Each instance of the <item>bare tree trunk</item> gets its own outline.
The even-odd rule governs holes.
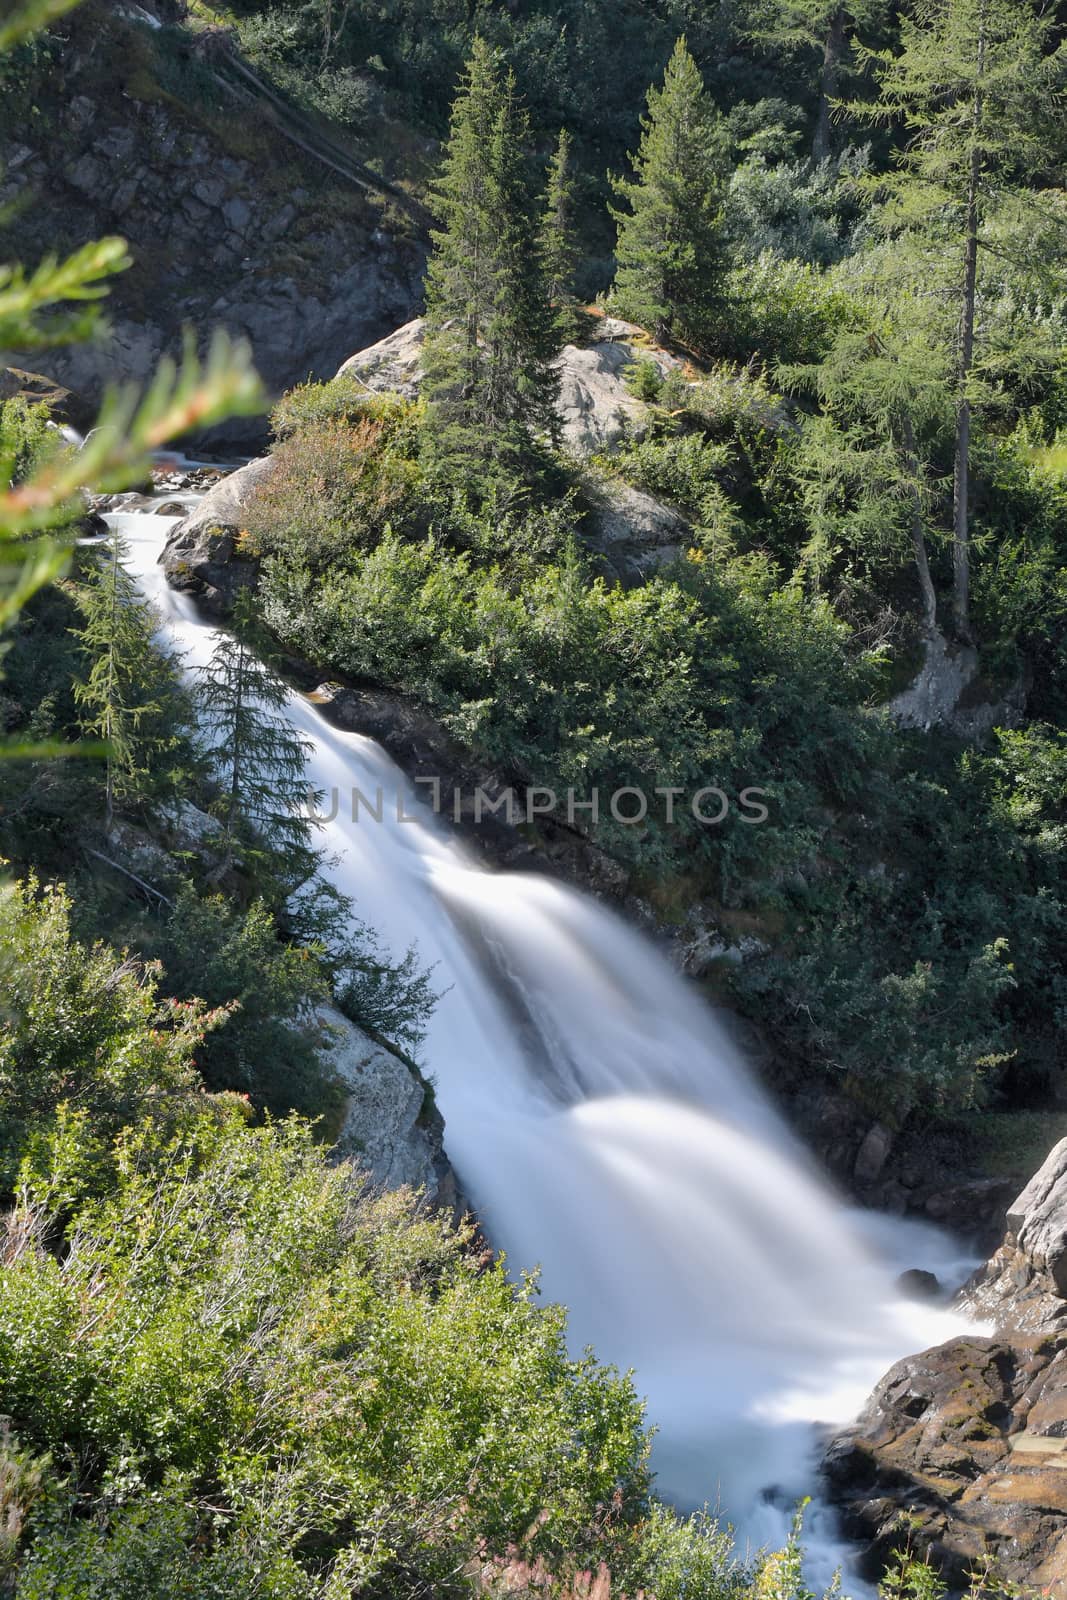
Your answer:
[[[973,115],[973,135],[967,196],[964,265],[958,341],[956,426],[953,484],[953,523],[954,623],[957,634],[964,640],[970,639],[969,458],[971,430],[971,408],[967,390],[973,359],[978,246],[978,197],[981,163],[978,139],[983,100],[981,82],[985,48],[984,34],[980,34],[978,48],[978,86],[975,91]]]
[[[831,103],[837,94],[840,65],[846,42],[846,14],[843,6],[838,6],[831,12],[826,33],[820,82],[820,99],[812,151],[815,162],[824,161],[831,153]]]
[[[904,460],[909,482],[908,494],[910,507],[910,519],[914,556],[922,599],[924,630],[931,634],[937,627],[937,607],[936,592],[933,584],[925,541],[922,507],[918,484],[918,462],[913,425],[910,415],[905,413],[901,419],[901,432]]]

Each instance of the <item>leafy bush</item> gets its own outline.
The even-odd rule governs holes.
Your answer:
[[[853,147],[817,165],[807,160],[789,160],[771,163],[763,153],[752,153],[736,167],[731,178],[726,204],[726,228],[736,248],[748,261],[757,261],[765,255],[825,268],[851,251],[860,214],[854,179],[868,167],[869,149]]]
[[[641,1409],[629,1380],[565,1351],[561,1310],[537,1307],[533,1285],[513,1287],[500,1264],[487,1265],[466,1250],[470,1234],[421,1215],[409,1193],[368,1198],[350,1167],[329,1167],[299,1123],[254,1130],[236,1112],[207,1115],[175,1142],[132,1128],[120,1143],[116,1193],[76,1217],[77,1248],[58,1260],[43,1245],[53,1225],[45,1182],[36,1183],[9,1220],[9,1248],[0,1280],[0,1402],[22,1442],[72,1461],[71,1489],[96,1500],[104,1514],[95,1526],[42,1527],[28,1570],[44,1595],[61,1562],[87,1574],[93,1551],[130,1593],[161,1592],[162,1573],[186,1570],[205,1596],[253,1562],[272,1579],[271,1595],[333,1595],[343,1579],[371,1595],[424,1586],[449,1594],[465,1587],[455,1576],[479,1548],[496,1553],[525,1538],[535,1554],[608,1553],[612,1537],[607,1510],[632,1523],[648,1496]],[[206,1520],[204,1501],[221,1509]]]
[[[125,1125],[150,1112],[162,1119],[185,1101],[198,1085],[191,1060],[207,1029],[216,1022],[201,1005],[162,1001],[157,995],[158,970],[131,958],[117,957],[103,945],[86,947],[70,939],[70,902],[59,887],[41,888],[33,879],[6,887],[0,894],[0,1128],[0,1188],[10,1192],[25,1144],[51,1130],[62,1107],[88,1120],[98,1156]]]
[[[351,422],[338,419],[318,420],[292,433],[275,448],[273,472],[248,505],[244,518],[254,551],[267,555],[283,552],[318,567],[343,562],[350,552],[374,545],[392,522],[415,520],[420,516],[420,471],[413,457],[415,445],[412,410],[399,404]]]
[[[733,457],[729,445],[714,442],[696,433],[679,433],[660,438],[648,437],[640,441],[630,441],[603,464],[659,498],[676,504],[704,525],[721,527],[731,520],[730,504],[720,481]]]
[[[820,361],[832,344],[834,334],[855,315],[849,293],[838,284],[834,274],[802,262],[784,260],[767,250],[754,259],[732,269],[729,287],[732,317],[723,339],[725,351],[745,359],[755,355],[766,369],[777,363]]]

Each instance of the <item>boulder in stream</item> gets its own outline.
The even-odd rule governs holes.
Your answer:
[[[160,560],[170,586],[195,597],[208,612],[223,616],[231,610],[240,590],[255,583],[256,562],[241,555],[240,538],[244,510],[254,490],[265,481],[273,469],[273,457],[258,458],[217,481],[191,513],[169,532]]]

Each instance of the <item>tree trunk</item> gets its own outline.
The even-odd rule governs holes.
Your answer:
[[[953,521],[954,625],[960,639],[970,640],[969,458],[971,427],[971,411],[968,387],[973,358],[978,242],[978,194],[981,171],[979,134],[983,105],[981,82],[985,51],[984,34],[980,34],[978,45],[978,86],[974,92],[973,133],[966,206],[964,264],[958,342],[956,428],[953,482]]]
[[[901,434],[905,467],[908,475],[910,519],[914,556],[922,599],[924,630],[930,634],[936,629],[937,615],[936,593],[932,580],[925,541],[921,501],[918,486],[918,462],[913,425],[910,415],[904,414],[901,420]]]
[[[844,7],[838,6],[831,12],[826,33],[820,82],[820,100],[813,142],[813,157],[816,162],[824,161],[831,153],[831,103],[837,94],[840,65],[846,42],[846,17]]]

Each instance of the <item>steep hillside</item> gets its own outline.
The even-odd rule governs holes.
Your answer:
[[[5,70],[3,104],[4,168],[0,201],[15,207],[7,221],[8,250],[24,259],[76,247],[104,234],[119,233],[129,241],[134,263],[109,296],[110,336],[92,343],[34,356],[11,351],[6,359],[38,368],[93,400],[107,380],[148,377],[163,352],[179,349],[184,324],[205,333],[217,323],[251,339],[258,369],[274,392],[313,374],[329,377],[346,354],[392,329],[417,307],[424,259],[424,233],[416,206],[323,140],[323,135],[248,76],[225,37],[158,25],[146,12],[88,4]],[[218,442],[253,443],[263,430],[248,420],[229,426]]]

